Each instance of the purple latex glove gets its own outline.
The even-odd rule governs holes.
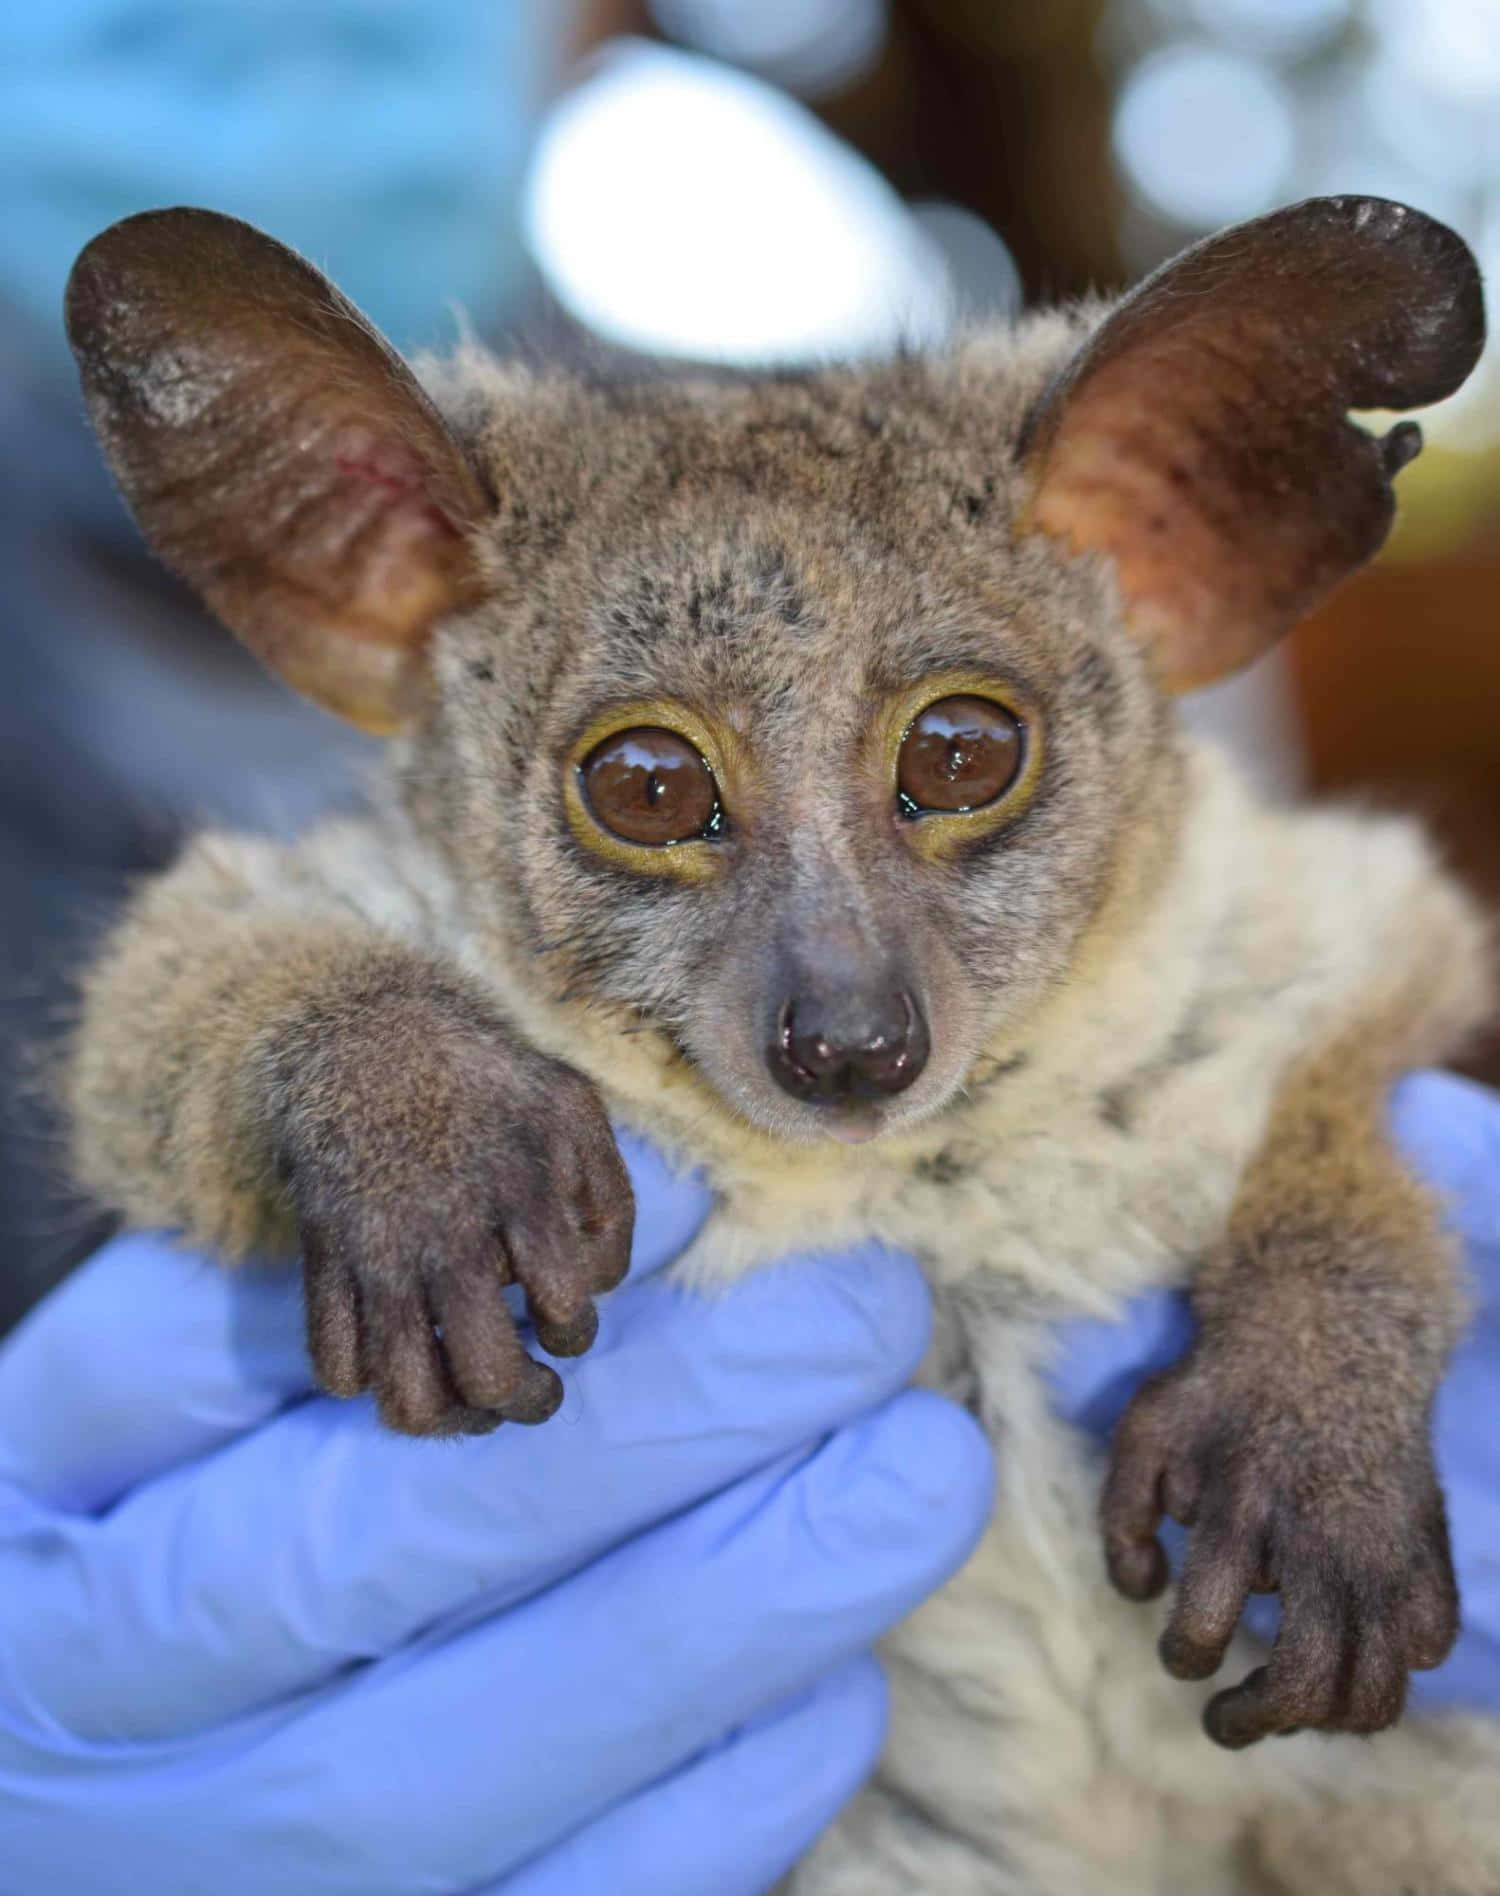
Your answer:
[[[1462,1237],[1476,1309],[1438,1397],[1435,1417],[1436,1459],[1447,1497],[1453,1548],[1463,1607],[1463,1627],[1453,1652],[1439,1669],[1411,1675],[1410,1702],[1417,1709],[1450,1705],[1500,1712],[1500,1440],[1493,1422],[1500,1409],[1500,1097],[1482,1087],[1443,1074],[1423,1073],[1402,1082],[1391,1098],[1391,1125],[1403,1150],[1425,1179],[1447,1199],[1452,1227]],[[1193,1326],[1185,1295],[1164,1293],[1134,1301],[1120,1323],[1082,1322],[1066,1326],[1051,1382],[1058,1412],[1102,1439],[1108,1436],[1140,1381],[1177,1361],[1192,1340]],[[1274,1597],[1252,1599],[1246,1620],[1267,1637],[1277,1625]],[[1163,1540],[1175,1554],[1182,1533],[1167,1522]]]
[[[293,1276],[230,1277],[155,1238],[117,1241],[31,1315],[0,1353],[0,1893],[151,1891],[153,1896],[441,1892],[479,1896],[753,1896],[799,1856],[871,1769],[884,1733],[884,1689],[870,1645],[960,1564],[982,1528],[992,1491],[989,1447],[966,1414],[930,1393],[903,1391],[928,1336],[928,1294],[914,1265],[873,1248],[757,1275],[720,1300],[694,1299],[649,1274],[679,1253],[707,1213],[706,1193],[633,1144],[626,1151],[640,1209],[633,1281],[603,1304],[596,1348],[566,1366],[564,1407],[545,1427],[434,1444],[382,1432],[367,1401],[333,1402],[311,1391]]]

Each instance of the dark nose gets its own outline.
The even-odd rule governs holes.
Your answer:
[[[918,1004],[904,990],[852,1008],[847,999],[832,1007],[811,997],[790,998],[780,1010],[772,1043],[767,1050],[767,1062],[777,1083],[794,1097],[815,1102],[835,1102],[851,1098],[876,1099],[897,1094],[912,1084],[924,1068],[931,1047],[928,1029]]]

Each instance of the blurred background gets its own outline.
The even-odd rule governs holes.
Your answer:
[[[108,221],[146,207],[191,202],[246,216],[315,259],[404,348],[447,346],[464,320],[498,345],[523,334],[565,352],[585,335],[634,354],[745,364],[807,362],[941,337],[954,322],[1132,280],[1198,234],[1312,193],[1375,192],[1419,206],[1459,228],[1500,281],[1500,0],[342,0],[51,0],[0,19],[0,1205],[0,1330],[102,1235],[60,1189],[56,1132],[31,1048],[67,1014],[68,973],[135,875],[168,860],[185,830],[212,819],[284,829],[353,794],[363,745],[267,680],[142,551],[86,432],[58,311],[71,258]],[[1493,349],[1465,392],[1424,418],[1428,450],[1401,479],[1402,519],[1388,551],[1266,665],[1191,705],[1274,789],[1355,792],[1426,813],[1467,875],[1500,897],[1500,378]],[[1500,1042],[1476,1051],[1475,1069],[1500,1077]]]

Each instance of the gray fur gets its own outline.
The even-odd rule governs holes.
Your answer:
[[[575,1346],[618,1261],[527,1260],[524,1229],[564,1157],[578,1232],[597,1230],[598,1102],[709,1173],[721,1202],[679,1274],[706,1291],[798,1246],[879,1236],[922,1257],[939,1305],[928,1379],[976,1410],[1001,1453],[997,1515],[971,1566],[888,1642],[896,1716],[879,1779],[792,1878],[798,1896],[1424,1890],[1491,1896],[1500,1883],[1493,1726],[1418,1720],[1366,1747],[1302,1737],[1231,1758],[1200,1734],[1203,1688],[1166,1679],[1152,1651],[1160,1617],[1108,1590],[1096,1542],[1100,1457],[1049,1414],[1042,1375],[1055,1317],[1113,1313],[1131,1293],[1195,1276],[1204,1336],[1177,1379],[1132,1413],[1113,1478],[1213,1479],[1243,1535],[1258,1536],[1286,1584],[1315,1569],[1339,1589],[1377,1546],[1384,1600],[1415,1600],[1446,1558],[1426,1438],[1430,1399],[1460,1313],[1451,1257],[1430,1204],[1384,1147],[1381,1090],[1405,1064],[1441,1056],[1489,1005],[1484,930],[1410,826],[1348,813],[1265,809],[1217,753],[1182,736],[1165,680],[1216,650],[1213,620],[1180,624],[1173,562],[1121,551],[1097,443],[1135,440],[1147,475],[1162,399],[1196,398],[1185,373],[1120,406],[1113,366],[1180,309],[1161,280],[1116,320],[1095,306],[968,337],[939,354],[794,377],[608,385],[498,364],[472,349],[421,374],[450,435],[365,337],[345,388],[297,327],[278,401],[315,408],[329,462],[255,435],[257,495],[291,466],[283,530],[198,519],[184,465],[222,471],[271,333],[231,334],[184,427],[224,404],[212,433],[161,439],[158,360],[149,308],[174,336],[202,299],[161,263],[160,230],[118,227],[84,273],[127,288],[129,347],[116,352],[104,297],[74,296],[75,343],[131,500],[231,619],[325,701],[405,724],[367,819],[324,826],[294,847],[209,836],[142,898],[90,976],[69,1079],[79,1173],[103,1199],[232,1251],[294,1242],[332,1172],[344,1270],[366,1270],[346,1232],[378,1227],[384,1250],[364,1297],[403,1293],[402,1205],[485,1200],[513,1268]],[[1371,548],[1392,462],[1332,414],[1277,399],[1274,358],[1247,345],[1237,289],[1218,338],[1242,432],[1226,448],[1206,411],[1188,428],[1203,488],[1167,469],[1198,580],[1226,586],[1225,665],[1279,630],[1289,602]],[[836,1144],[819,1110],[778,1090],[762,1057],[788,957],[920,991],[934,1047],[922,1078],[881,1108],[870,1145]],[[630,857],[568,812],[569,771],[600,715],[635,702],[718,735],[729,830],[688,858]],[[1029,799],[989,820],[906,825],[892,796],[891,720],[947,675],[980,676],[1024,704],[1043,749]],[[1428,223],[1332,201],[1252,241],[1335,240],[1445,299],[1457,332],[1422,326],[1421,377],[1461,374],[1474,323],[1461,263]],[[1399,1714],[1410,1629],[1378,1607],[1329,1633],[1312,1619],[1306,1672],[1277,1684],[1302,1723],[1365,1731]],[[336,1387],[373,1383],[398,1426],[452,1426],[441,1383],[486,1371],[438,1361],[419,1299],[421,1402],[358,1330],[343,1290],[311,1274]],[[1331,455],[1328,533],[1300,518],[1285,571],[1243,572],[1242,519],[1276,518],[1264,480],[1307,452],[1308,427]],[[1338,347],[1399,383],[1411,347],[1382,276],[1376,328]],[[1339,1668],[1395,1643],[1397,1662],[1362,1701],[1337,1690]],[[321,292],[272,245],[261,275],[294,310]],[[1245,256],[1249,237],[1189,258],[1198,324],[1204,277]],[[1233,1467],[1208,1468],[1204,1418],[1235,1417]],[[1108,1515],[1117,1582],[1148,1545]],[[184,212],[197,243],[255,247]],[[1426,1642],[1452,1637],[1440,1587]],[[467,1290],[494,1261],[465,1255]]]

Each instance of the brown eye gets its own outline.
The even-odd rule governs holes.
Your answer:
[[[590,809],[604,827],[628,841],[647,846],[663,846],[717,833],[720,815],[715,781],[704,758],[687,740],[664,728],[641,727],[614,734],[595,747],[579,766],[583,790]]]
[[[973,696],[951,696],[926,707],[911,724],[901,748],[898,767],[898,785],[902,810],[910,816],[929,811],[959,812],[979,808],[995,801],[1017,778],[1023,761],[1024,737],[1020,721],[996,702]]]

